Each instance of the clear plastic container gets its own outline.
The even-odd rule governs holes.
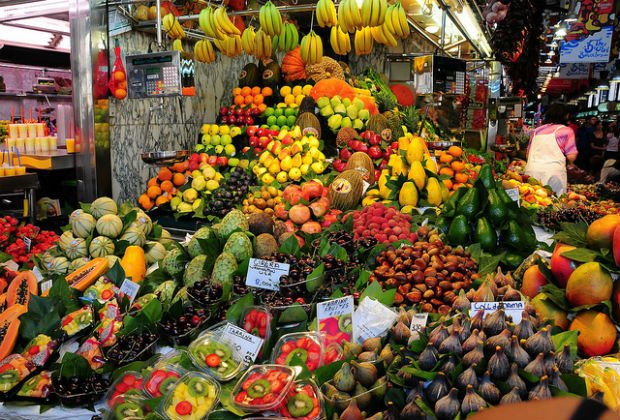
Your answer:
[[[235,358],[234,351],[229,345],[218,340],[216,336],[212,334],[204,334],[199,337],[190,344],[188,348],[189,354],[195,365],[205,372],[222,382],[225,382],[237,376],[243,365],[242,361]]]
[[[160,397],[166,394],[186,372],[184,369],[170,364],[158,362],[143,380],[143,391],[149,396],[153,398]]]
[[[115,403],[113,406],[109,406],[109,410],[104,418],[107,420],[129,420],[136,419],[134,420],[143,419],[150,411],[150,407],[146,404],[147,398],[143,395],[137,395],[121,396],[114,399]]]
[[[128,397],[137,397],[144,396],[143,389],[143,379],[140,373],[133,371],[127,371],[117,378],[112,385],[106,395],[105,400],[108,407],[113,410],[115,406],[123,402]]]
[[[218,405],[220,394],[220,387],[218,383],[210,377],[204,374],[196,372],[191,372],[184,375],[169,392],[161,406],[161,414],[165,417],[172,420],[197,420],[208,419],[209,413]]]
[[[324,351],[322,357],[322,362],[325,366],[332,363],[343,359],[344,353],[342,347],[337,343],[332,343],[324,347]]]
[[[74,336],[92,326],[93,326],[94,318],[93,311],[90,306],[85,306],[64,316],[61,321],[61,328],[68,338]]]
[[[296,381],[289,391],[279,408],[279,413],[286,418],[309,420],[316,420],[320,419],[324,410],[324,405],[322,395],[316,384],[310,380]]]
[[[146,343],[147,344],[139,344],[137,340],[135,340],[133,335],[124,336],[118,339],[116,343],[110,347],[106,348],[104,351],[105,358],[110,361],[117,364],[127,364],[139,360],[146,360],[154,355],[159,336],[153,333]]]
[[[234,405],[243,411],[252,412],[277,411],[280,405],[293,385],[295,377],[295,370],[289,366],[270,364],[272,365],[255,365],[249,368],[236,384],[233,390],[232,396]]]
[[[271,325],[273,318],[269,310],[266,306],[248,306],[242,313],[239,323],[239,327],[243,328],[247,332],[257,336],[267,341],[271,336]]]
[[[272,354],[272,363],[283,365],[289,365],[297,354],[298,359],[305,363],[308,370],[313,371],[322,365],[323,345],[320,335],[316,333],[307,333],[300,332],[287,334],[281,337],[275,345]]]

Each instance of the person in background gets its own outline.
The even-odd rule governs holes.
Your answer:
[[[614,158],[615,159],[618,152],[619,147],[619,137],[618,139],[619,131],[618,126],[616,122],[612,122],[608,125],[609,130],[607,134],[607,144],[605,153],[604,158],[606,160]]]
[[[591,143],[592,133],[598,121],[597,117],[591,117],[585,121],[583,125],[578,130],[576,143],[577,141],[578,156],[575,164],[582,169],[587,169],[591,163],[589,161],[592,154]]]
[[[576,138],[578,133],[580,127],[576,119],[577,118],[571,117],[568,124],[568,127],[572,129],[575,135]]]
[[[606,125],[599,120],[596,124],[592,132],[591,143],[592,155],[590,159],[590,165],[597,170],[602,166],[604,159],[604,154],[607,146]]]
[[[535,178],[545,185],[549,185],[557,195],[561,195],[567,191],[567,163],[572,166],[578,155],[574,132],[566,125],[569,115],[568,109],[564,104],[556,103],[548,107],[543,120],[544,124],[535,130],[531,137],[527,153],[527,163],[525,169],[526,174]]]
[[[616,154],[608,158],[604,163],[601,170],[599,179],[599,183],[604,183],[610,180],[617,180],[620,176],[620,152],[616,152]]]

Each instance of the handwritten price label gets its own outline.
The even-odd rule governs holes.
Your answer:
[[[289,264],[276,262],[253,258],[251,258],[246,279],[246,285],[253,287],[275,291],[279,291],[280,278],[289,274],[290,266]]]
[[[224,328],[220,340],[230,346],[233,352],[235,360],[239,360],[247,366],[252,365],[256,359],[263,343],[263,340],[259,337],[255,336],[232,324],[228,323]]]
[[[412,320],[410,325],[411,337],[414,340],[419,338],[419,332],[422,328],[426,326],[429,314],[427,313],[417,313],[413,315]]]
[[[133,303],[133,302],[137,295],[140,288],[140,285],[128,279],[125,279],[122,284],[120,290],[120,292],[129,298],[130,302],[130,304]]]
[[[510,189],[506,190],[507,195],[514,201],[516,202],[519,207],[520,207],[520,196],[519,189],[517,188],[512,188],[514,189]]]
[[[525,302],[521,301],[508,301],[504,302],[471,302],[470,316],[474,316],[479,310],[484,310],[484,317],[502,308],[504,309],[507,316],[511,316],[514,323],[517,324],[521,323],[522,313],[525,308]]]

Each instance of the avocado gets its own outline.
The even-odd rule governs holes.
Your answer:
[[[447,233],[450,225],[450,221],[445,217],[441,216],[437,218],[435,223],[438,228],[445,234]]]
[[[476,223],[473,235],[473,243],[479,243],[484,251],[491,252],[495,252],[497,245],[497,234],[495,230],[490,223],[486,217],[480,217],[476,222]]]
[[[510,196],[509,196],[504,188],[497,188],[496,190],[498,195],[501,200],[506,206],[510,206],[510,205],[515,203]]]
[[[476,188],[471,188],[464,194],[458,202],[457,209],[457,214],[462,215],[471,220],[478,213],[480,209],[480,191]]]
[[[468,243],[470,234],[470,227],[467,218],[463,215],[458,215],[452,221],[448,230],[447,236],[448,242],[452,245],[464,245]]]
[[[495,181],[492,168],[490,164],[484,164],[481,168],[478,175],[477,179],[480,180],[487,190],[495,188]]]
[[[499,228],[506,222],[508,215],[506,204],[502,201],[496,189],[490,189],[488,192],[488,200],[487,215],[489,220],[494,227]]]
[[[525,247],[527,240],[525,236],[521,227],[518,222],[514,220],[510,220],[506,229],[502,231],[501,238],[501,244],[505,246],[518,252],[522,251]]]

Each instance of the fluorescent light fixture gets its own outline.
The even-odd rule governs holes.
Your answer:
[[[69,2],[65,0],[45,0],[0,7],[0,23],[19,19],[23,19],[33,17],[45,16],[55,14],[66,12],[69,10]]]
[[[429,33],[434,34],[438,33],[440,29],[439,25],[433,24],[429,24],[429,25],[425,27],[425,31]]]
[[[554,38],[557,39],[562,39],[567,36],[567,32],[566,28],[559,28],[555,33]]]
[[[70,26],[68,21],[67,21],[45,17],[37,17],[31,18],[14,20],[7,24],[28,29],[42,30],[54,33],[66,34],[70,34]]]
[[[69,52],[71,47],[66,44],[63,44],[62,40],[56,48],[52,48],[50,44],[54,37],[53,33],[42,31],[14,27],[0,24],[0,43],[38,49],[49,49],[58,51]],[[63,40],[65,38],[70,39],[63,35]]]
[[[455,13],[456,18],[458,18],[462,26],[467,33],[467,37],[476,45],[484,57],[492,56],[492,51],[487,39],[483,32],[483,30],[474,16],[470,6],[468,4],[461,12]]]

